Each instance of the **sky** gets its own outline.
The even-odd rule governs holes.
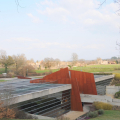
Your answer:
[[[103,0],[28,0],[19,0],[19,6],[17,5],[16,0],[0,0],[0,50],[5,50],[8,55],[15,55],[24,53],[28,60],[32,58],[36,61],[38,60],[42,60],[47,57],[52,58],[57,58],[64,61],[71,60],[72,53],[76,53],[79,59],[83,59],[90,60],[97,59],[97,57],[104,59],[110,58],[113,56],[118,56],[119,54],[118,50],[116,50],[116,41],[120,42],[120,17],[118,12],[119,6],[111,0],[107,0],[101,7],[100,4]]]

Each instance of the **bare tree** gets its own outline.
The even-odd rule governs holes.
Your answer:
[[[8,66],[12,65],[13,64],[14,64],[13,58],[11,56],[7,56],[6,51],[2,50],[0,50],[0,62],[3,66],[4,64],[6,74],[7,72]]]
[[[16,75],[18,75],[19,70],[23,68],[22,67],[26,65],[26,60],[27,62],[25,55],[23,54],[19,55],[13,55],[13,57],[15,65],[16,70],[14,71],[16,71]]]
[[[55,65],[54,59],[52,58],[46,58],[43,60],[43,64],[46,69],[48,68],[49,69],[53,66]]]
[[[96,61],[97,61],[97,64],[101,64],[102,59],[99,57],[98,57]]]
[[[74,66],[78,61],[78,55],[75,53],[73,53],[72,56],[72,66]]]
[[[59,59],[56,59],[54,60],[56,65],[58,66],[56,67],[59,67],[60,61]]]

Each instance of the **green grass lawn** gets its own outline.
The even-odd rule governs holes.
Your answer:
[[[116,73],[120,73],[120,64],[114,64],[112,65],[90,65],[82,67],[73,67],[73,70],[81,71],[86,72],[105,72]]]
[[[40,73],[51,72],[49,71],[55,72],[59,70],[60,69],[53,69],[51,70],[36,70],[36,73]]]
[[[105,115],[98,116],[100,117],[89,119],[92,120],[120,120],[120,111],[110,110],[106,110],[104,114]]]
[[[0,80],[0,82],[6,82],[8,80]]]
[[[0,74],[1,74],[5,72],[5,68],[0,68]]]
[[[80,71],[93,73],[96,72],[103,72],[116,73],[120,73],[120,64],[111,64],[109,65],[89,65],[82,67],[73,67],[72,71],[73,70]],[[51,70],[36,70],[36,73],[43,73],[48,72]],[[55,69],[50,71],[55,72],[59,70],[60,69]]]

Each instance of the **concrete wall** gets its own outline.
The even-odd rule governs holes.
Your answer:
[[[113,97],[114,97],[115,93],[119,91],[120,91],[120,87],[118,86],[106,86],[106,95]]]
[[[88,102],[89,103],[98,102],[96,101],[101,102],[108,103],[112,105],[120,106],[120,99],[113,99],[109,96],[103,95],[105,96],[96,95],[82,94],[80,94],[81,98],[82,103],[83,102]]]
[[[84,94],[80,94],[81,100],[83,102],[85,102],[92,103],[96,101],[108,103],[106,102],[112,102],[112,98],[108,96],[104,95],[105,96],[100,95],[96,95]]]

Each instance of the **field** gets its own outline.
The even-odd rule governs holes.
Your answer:
[[[81,67],[73,67],[72,71],[73,70],[75,70],[80,71],[93,73],[98,72],[114,73],[120,73],[120,64],[111,64],[109,65],[89,65]],[[50,70],[35,70],[36,73],[42,73],[51,72],[55,72],[59,70],[60,69],[54,69]],[[0,74],[4,73],[5,68],[4,70],[4,68],[0,68]]]
[[[0,68],[0,74],[4,73],[5,71],[5,69],[4,68]]]
[[[82,67],[73,67],[73,70],[81,71],[86,72],[92,72],[90,73],[95,72],[103,72],[116,73],[120,73],[120,64],[113,64],[109,65],[90,65]]]
[[[59,70],[60,69],[55,69],[51,70],[36,70],[36,73],[40,73],[51,72],[49,71],[54,72],[55,72]]]
[[[104,114],[105,115],[102,115],[96,118],[90,119],[91,120],[120,120],[120,111],[108,110],[106,110]]]
[[[98,72],[114,73],[120,73],[120,64],[112,64],[114,65],[110,64],[112,65],[89,65],[82,67],[73,67],[72,71],[73,70],[80,71],[93,73]],[[48,72],[51,70],[36,70],[37,73],[43,73]],[[55,69],[50,71],[55,72],[59,70],[60,69]]]

